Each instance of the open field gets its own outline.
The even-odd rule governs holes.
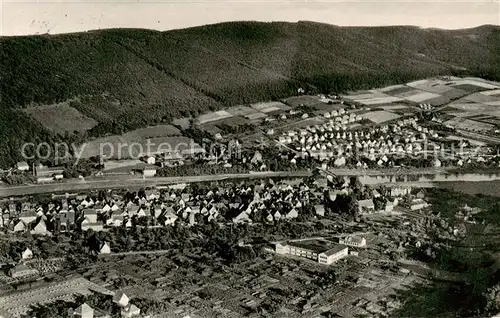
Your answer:
[[[195,121],[200,124],[208,123],[226,118],[232,117],[233,115],[228,112],[224,110],[213,112],[212,112],[201,115],[197,117]]]
[[[397,119],[402,117],[398,115],[391,112],[385,111],[375,111],[371,112],[368,112],[360,116],[371,121],[377,124]]]
[[[82,151],[82,158],[87,158],[102,155],[106,158],[115,158],[119,159],[136,158],[143,156],[172,152],[186,153],[195,152],[203,152],[203,148],[191,139],[183,136],[169,137],[159,137],[144,139],[131,139],[126,136],[113,135],[115,136],[102,137],[95,139],[80,146],[80,151]]]
[[[355,100],[355,101],[367,106],[380,105],[393,103],[403,101],[403,99],[398,97],[390,96],[386,96],[384,97],[379,97],[364,99],[359,100]]]
[[[81,113],[76,109],[72,107],[67,103],[60,103],[60,104],[30,107],[25,109],[25,112],[38,121],[46,128],[58,134],[63,135],[67,132],[72,133],[76,131],[80,133],[87,131],[96,126],[99,122]]]
[[[288,106],[280,102],[262,102],[258,103],[255,103],[250,105],[250,107],[256,110],[267,113],[272,111],[279,110],[281,109],[286,111],[290,109],[290,106]]]
[[[495,90],[484,91],[479,94],[481,94],[489,96],[500,96],[500,89],[493,89]]]

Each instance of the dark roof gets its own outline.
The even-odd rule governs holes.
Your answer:
[[[288,242],[288,245],[312,251],[317,253],[321,253],[327,250],[331,247],[329,243],[330,242],[314,239],[309,240],[297,241]]]

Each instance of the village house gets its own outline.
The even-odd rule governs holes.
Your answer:
[[[113,298],[113,302],[119,306],[123,308],[125,308],[129,303],[129,299],[127,295],[126,295],[121,291],[117,291],[114,296]]]
[[[30,259],[33,257],[33,251],[32,253],[31,249],[27,248],[23,251],[22,256],[22,258],[23,260]]]
[[[374,203],[372,199],[365,199],[367,200],[362,200],[358,201],[358,206],[359,212],[360,214],[369,213],[373,213],[375,209],[375,207]]]
[[[110,246],[109,246],[108,242],[103,242],[100,247],[99,252],[99,254],[110,254],[111,252]]]
[[[325,210],[324,205],[320,204],[319,205],[315,205],[315,211],[316,215],[323,216],[325,215]]]
[[[84,303],[75,309],[69,309],[67,314],[71,317],[78,318],[94,318],[94,311],[88,304]]]
[[[151,165],[147,165],[143,167],[142,170],[141,170],[144,177],[153,177],[155,176],[157,172],[157,168],[155,166]]]
[[[138,317],[140,314],[140,309],[136,306],[133,304],[129,304],[121,309],[121,317],[125,318]]]
[[[14,224],[12,230],[14,232],[23,232],[27,230],[27,224],[21,220],[18,220],[13,223]]]
[[[30,233],[33,235],[50,235],[51,233],[47,230],[47,226],[45,221],[42,217],[33,228]]]
[[[428,205],[428,203],[421,199],[414,199],[409,202],[408,207],[409,209],[414,211],[416,210],[420,210],[426,208]]]

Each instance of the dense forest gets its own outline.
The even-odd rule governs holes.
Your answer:
[[[151,124],[168,122],[177,117],[192,116],[204,111],[218,109],[239,104],[276,99],[296,94],[299,87],[315,92],[338,92],[384,86],[440,74],[475,75],[494,80],[500,79],[500,28],[488,25],[472,29],[450,30],[421,29],[416,27],[341,27],[310,22],[282,23],[233,22],[164,32],[130,29],[104,30],[73,34],[0,38],[0,122],[2,126],[0,142],[0,167],[7,167],[20,159],[19,146],[22,142],[42,140],[50,142],[61,137],[47,131],[21,110],[26,107],[43,105],[79,99],[71,104],[83,114],[100,122],[87,135],[98,136],[110,133],[118,133]]]

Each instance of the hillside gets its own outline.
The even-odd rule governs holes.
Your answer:
[[[173,118],[238,104],[279,98],[294,94],[298,87],[308,87],[324,91],[338,91],[360,89],[398,83],[428,76],[460,72],[500,80],[500,27],[490,26],[461,30],[446,30],[424,29],[409,26],[393,27],[340,27],[310,22],[280,23],[233,22],[165,32],[125,29],[105,30],[74,34],[0,38],[0,77],[1,125],[0,152],[0,166],[10,165],[17,157],[16,153],[9,154],[23,141],[30,141],[42,134],[59,138],[19,110],[31,104],[51,104],[77,98],[71,105],[87,116],[101,123],[90,131],[91,136],[126,130],[152,123],[167,122]]]

